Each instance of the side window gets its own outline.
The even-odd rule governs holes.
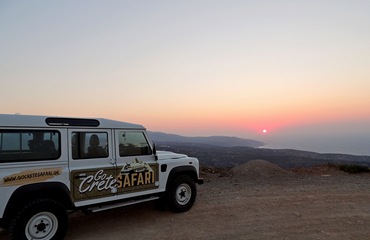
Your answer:
[[[130,132],[120,131],[119,134],[119,155],[122,157],[127,156],[144,155],[148,155],[152,154],[152,153],[151,149],[143,132]]]
[[[57,131],[23,130],[18,131],[16,130],[0,130],[0,162],[16,161],[43,160],[49,160],[58,159],[61,153],[60,150],[60,133]]]
[[[104,132],[73,132],[71,141],[72,147],[72,158],[75,159],[101,158],[106,158],[109,156],[108,147],[108,133]]]

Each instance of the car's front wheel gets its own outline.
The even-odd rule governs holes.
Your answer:
[[[183,212],[188,210],[192,207],[194,203],[196,198],[197,192],[196,186],[194,180],[190,177],[186,175],[182,175],[174,179],[174,180],[170,186],[167,193],[167,197],[168,205],[171,211],[176,212]]]
[[[37,239],[42,240],[59,239],[63,239],[66,233],[68,225],[68,217],[67,213],[65,209],[61,204],[54,200],[50,199],[39,199],[29,202],[26,206],[22,207],[15,217],[11,222],[9,227],[9,231],[10,239]]]

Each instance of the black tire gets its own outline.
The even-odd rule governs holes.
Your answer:
[[[175,180],[171,183],[167,192],[167,203],[170,210],[174,212],[184,212],[189,210],[193,205],[195,201],[197,193],[197,189],[194,180],[190,177],[186,175],[182,175],[174,179]]]
[[[67,231],[68,225],[68,215],[66,209],[58,202],[54,200],[50,199],[38,199],[28,203],[28,204],[22,207],[16,214],[14,218],[10,223],[9,228],[9,233],[10,239],[15,240],[35,239],[50,240],[48,239],[56,240],[63,239]]]

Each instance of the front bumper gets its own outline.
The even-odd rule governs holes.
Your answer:
[[[202,178],[198,178],[196,182],[201,185],[202,184],[204,183],[204,179]]]

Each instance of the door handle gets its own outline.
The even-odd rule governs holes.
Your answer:
[[[82,174],[75,175],[75,179],[79,179],[84,178],[88,175],[85,173],[80,173]]]

